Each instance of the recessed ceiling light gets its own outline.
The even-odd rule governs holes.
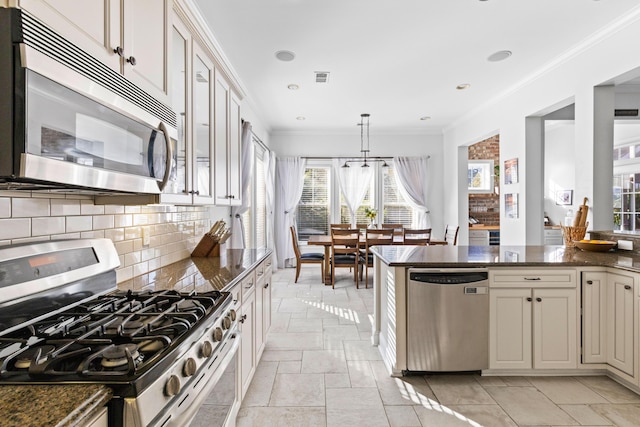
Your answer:
[[[287,62],[293,61],[295,58],[295,53],[291,51],[283,50],[279,51],[278,50],[275,54],[276,58],[282,61]]]
[[[296,120],[302,121],[306,120],[306,117],[302,116],[298,116],[297,118],[296,116]]]
[[[424,121],[429,120],[432,118],[429,116],[424,116],[419,118],[421,119],[419,120]]]
[[[290,90],[297,90],[299,89],[299,85],[295,84],[290,84],[286,87]]]
[[[501,50],[503,51],[498,51],[490,55],[487,59],[488,61],[493,62],[497,62],[502,61],[508,58],[512,55],[512,52],[508,50]]]
[[[456,86],[456,89],[459,90],[463,90],[468,89],[471,85],[467,83],[463,83],[465,84],[460,84]]]

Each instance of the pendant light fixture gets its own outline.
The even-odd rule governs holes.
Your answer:
[[[373,157],[369,156],[370,150],[369,130],[370,126],[370,114],[366,113],[361,113],[361,120],[358,126],[360,126],[361,134],[361,144],[360,146],[361,158],[357,159],[352,159],[346,160],[342,166],[343,168],[350,167],[348,163],[363,163],[360,167],[370,167],[370,162],[383,162],[382,167],[388,167],[386,160],[380,157]]]

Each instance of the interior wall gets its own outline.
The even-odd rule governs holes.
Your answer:
[[[372,156],[390,157],[401,156],[430,156],[429,163],[428,202],[432,227],[435,237],[441,236],[447,223],[453,224],[458,221],[446,222],[443,216],[443,207],[445,195],[452,191],[456,181],[442,181],[444,162],[443,140],[441,134],[428,134],[424,135],[408,134],[391,134],[377,133],[372,129],[370,136],[370,148]],[[353,134],[288,133],[271,133],[270,138],[270,145],[279,157],[299,156],[306,157],[324,157],[328,156],[343,157],[360,157],[360,134],[356,128]]]
[[[561,225],[568,211],[575,213],[578,205],[582,203],[582,199],[578,200],[579,196],[575,191],[575,164],[572,160],[573,156],[575,136],[575,125],[573,120],[562,121],[549,120],[545,122],[545,142],[544,163],[545,167],[544,198],[544,211],[551,221],[551,225]],[[572,205],[561,205],[556,202],[559,192],[565,190],[573,191]]]
[[[469,193],[468,214],[476,219],[481,223],[485,225],[500,226],[500,195],[493,192],[491,193]],[[494,168],[500,165],[500,135],[495,135],[468,147],[468,160],[494,160]],[[494,187],[499,187],[500,182],[499,177],[494,177]]]
[[[576,193],[586,195],[594,204],[601,203],[600,210],[611,208],[593,197],[594,183],[600,179],[611,180],[610,176],[595,167],[594,152],[594,88],[640,68],[640,57],[627,54],[635,49],[635,41],[640,39],[640,27],[635,20],[632,25],[621,26],[600,39],[566,56],[543,74],[532,76],[518,87],[506,88],[504,93],[490,103],[472,112],[444,130],[444,144],[446,155],[443,182],[455,179],[459,171],[453,170],[457,162],[455,147],[464,146],[498,128],[501,138],[501,160],[519,157],[520,179],[519,188],[513,188],[521,193],[520,219],[505,222],[501,216],[501,236],[510,236],[509,244],[527,244],[527,200],[521,196],[530,174],[537,179],[535,170],[530,171],[526,154],[526,135],[525,118],[550,112],[549,107],[567,99],[575,99],[576,117],[575,129],[576,141],[573,158],[567,161],[580,166],[576,171]],[[456,198],[458,211],[464,207],[466,195],[458,193]],[[445,216],[454,216],[455,212],[445,212]]]

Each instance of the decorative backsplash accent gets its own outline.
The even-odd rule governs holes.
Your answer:
[[[140,276],[188,257],[202,235],[209,230],[215,220],[228,217],[228,207],[152,205],[138,206],[108,205],[95,205],[91,197],[82,196],[0,191],[0,245],[63,239],[96,238],[108,238],[113,241],[119,255],[121,265],[117,272],[118,282]]]

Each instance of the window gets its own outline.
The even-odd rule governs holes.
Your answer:
[[[266,205],[265,158],[266,149],[255,139],[253,139],[254,147],[254,168],[250,184],[247,191],[243,196],[249,200],[249,209],[242,215],[242,219],[245,243],[246,248],[261,248],[266,247]]]
[[[382,223],[402,224],[406,227],[411,227],[413,220],[413,210],[399,192],[394,168],[391,166],[386,168],[382,168],[383,197],[383,214]]]
[[[350,223],[350,217],[348,208],[336,182],[332,181],[333,169],[330,163],[323,163],[311,164],[307,163],[302,196],[298,207],[296,217],[299,239],[305,242],[311,234],[328,234],[330,223]],[[377,170],[363,201],[356,213],[356,224],[368,224],[369,220],[364,213],[365,207],[375,208],[378,213],[376,223],[385,223],[402,224],[407,227],[411,227],[414,220],[413,208],[406,202],[399,192],[393,167],[383,167],[376,165]]]
[[[297,224],[298,236],[300,240],[308,240],[309,235],[319,234],[323,235],[328,234],[330,221],[330,166],[324,167],[308,167],[305,171],[304,184],[301,199],[297,208]]]

